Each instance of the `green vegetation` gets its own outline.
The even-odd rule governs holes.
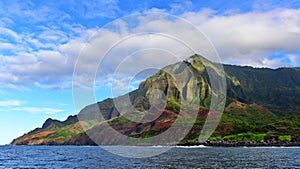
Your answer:
[[[264,139],[266,136],[266,134],[258,134],[248,133],[244,134],[246,133],[243,133],[234,135],[229,135],[222,137],[221,136],[215,137],[211,137],[210,139],[211,141],[222,140],[240,141],[259,141],[264,140]]]
[[[167,101],[166,109],[169,110],[171,110],[175,112],[175,113],[179,113],[180,111],[180,106],[181,108],[180,104],[181,103],[179,103],[173,99],[168,98]]]
[[[299,98],[300,92],[299,88],[300,84],[300,80],[299,69],[287,68],[282,68],[274,70],[265,68],[263,69],[248,67],[233,66],[229,65],[225,65],[224,69],[226,73],[229,77],[235,77],[240,83],[240,85],[236,86],[236,83],[231,80],[227,80],[227,84],[228,92],[228,96],[232,98],[239,98],[241,101],[254,102],[263,106],[267,108],[278,115],[282,116],[291,115],[299,110],[300,96]]]
[[[184,143],[196,143],[200,140],[199,139],[197,136],[196,138],[185,140]]]
[[[56,132],[53,133],[46,136],[45,138],[50,139],[66,140],[67,140],[83,132],[84,131],[72,131],[73,125],[68,125],[70,126],[67,126],[63,128],[62,128]]]
[[[289,135],[285,135],[283,136],[279,136],[278,139],[280,141],[289,141],[289,143],[292,139],[293,138]]]

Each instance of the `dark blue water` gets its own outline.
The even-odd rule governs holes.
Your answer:
[[[76,146],[0,146],[0,168],[300,168],[300,148],[223,148],[219,147],[209,148],[183,148],[181,147],[173,148],[165,153],[157,156],[146,158],[127,158],[118,156],[107,152],[100,147]],[[127,147],[117,147],[117,148],[126,150]],[[153,147],[154,150],[160,147]]]

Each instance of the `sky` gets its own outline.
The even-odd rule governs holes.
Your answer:
[[[264,0],[243,1],[239,0],[197,0],[193,1],[161,0],[140,1],[136,0],[86,0],[78,1],[72,0],[56,1],[14,0],[8,1],[0,0],[0,118],[0,144],[8,144],[15,138],[37,127],[41,127],[44,121],[48,118],[63,120],[70,115],[77,114],[84,105],[74,106],[73,101],[72,89],[83,84],[74,83],[73,74],[76,69],[82,74],[89,74],[99,67],[98,61],[101,53],[103,54],[110,44],[139,30],[154,30],[158,32],[171,32],[179,35],[183,29],[174,25],[183,20],[187,23],[191,24],[203,33],[218,53],[222,63],[231,64],[273,68],[286,67],[300,67],[300,1]],[[132,36],[121,45],[117,45],[100,65],[101,71],[96,76],[95,89],[95,96],[98,101],[119,95],[111,90],[112,83],[119,89],[132,90],[138,86],[138,82],[157,70],[153,69],[140,73],[143,66],[152,65],[162,67],[168,64],[168,49],[186,58],[191,53],[187,52],[176,46],[176,42],[162,36],[156,36],[152,39],[148,36]],[[150,12],[167,14],[178,18],[174,20],[150,18]],[[119,69],[128,84],[118,78],[114,78],[111,82],[112,77]],[[78,76],[82,83],[90,83],[94,79]],[[151,54],[164,55],[158,59],[149,59]],[[147,51],[150,47],[155,49],[159,47],[166,50]],[[130,59],[142,64],[136,65],[130,65]],[[122,22],[122,18],[133,15],[140,17],[127,17],[127,22]],[[120,56],[131,53],[129,60]],[[196,37],[190,34],[187,38],[193,41]],[[131,52],[142,51],[143,55]]]

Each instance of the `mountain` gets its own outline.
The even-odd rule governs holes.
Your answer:
[[[226,73],[231,77],[239,80],[239,85],[236,86],[230,82],[234,81],[227,81],[228,89],[228,97],[241,99],[248,102],[254,102],[258,104],[262,105],[266,107],[275,113],[279,115],[287,115],[288,113],[299,112],[300,102],[300,75],[299,77],[300,68],[285,68],[273,69],[263,68],[241,67],[226,65],[224,67]]]
[[[300,68],[281,68],[277,69],[257,68],[228,65],[223,65],[225,75],[221,71],[220,66],[198,55],[193,55],[185,61],[169,65],[139,84],[138,89],[117,98],[104,100],[95,104],[86,106],[77,116],[71,116],[63,122],[51,119],[47,119],[43,126],[13,140],[12,145],[59,145],[63,144],[74,145],[93,145],[98,144],[107,145],[118,144],[133,145],[166,144],[170,145],[177,144],[190,144],[229,145],[238,142],[245,144],[276,144],[280,145],[284,144],[293,145],[298,144],[300,140]],[[224,112],[216,129],[213,133],[205,129],[206,119],[217,117],[220,113],[218,107],[222,107],[223,102],[225,107]],[[223,77],[227,83],[226,93],[218,93],[212,89],[222,89],[222,83],[218,81],[211,81],[216,77]],[[216,107],[210,107],[212,97],[218,103]],[[205,143],[199,142],[202,138],[211,137]],[[213,131],[215,127],[207,125]],[[129,103],[133,103],[132,107]]]

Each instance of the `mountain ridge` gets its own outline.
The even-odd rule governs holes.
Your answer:
[[[106,121],[117,131],[129,137],[152,137],[161,133],[169,129],[177,118],[181,118],[189,121],[191,114],[187,113],[181,116],[178,114],[181,108],[180,101],[182,97],[193,99],[199,95],[200,107],[195,124],[193,124],[192,129],[180,144],[194,144],[198,142],[200,131],[208,114],[212,92],[207,69],[210,69],[218,74],[219,69],[215,68],[213,63],[198,55],[194,55],[185,61],[173,64],[166,67],[144,81],[140,83],[139,88],[129,93],[129,98],[134,104],[135,110],[129,113],[137,115],[141,112],[149,109],[149,96],[154,89],[158,89],[164,92],[167,98],[166,105],[161,116],[151,123],[136,123],[121,117],[117,109],[114,105],[114,99],[106,99],[98,103],[86,106],[76,117],[85,117],[79,121],[73,121],[63,126],[61,122],[49,119],[44,124],[42,129],[35,129],[34,132],[26,134],[12,141],[12,144],[17,145],[23,144],[32,145],[38,145],[42,144],[53,145],[67,144],[82,145],[86,144],[95,145],[95,142],[89,138],[83,130],[83,128],[87,129],[87,133],[101,139],[105,137],[107,140],[96,140],[96,142],[106,144],[115,144],[122,143],[122,140],[111,142],[114,138],[104,133],[103,130],[108,128],[96,124],[100,121]],[[212,134],[211,139],[220,141],[224,137],[232,135],[233,138],[236,135],[245,133],[256,134],[265,134],[266,138],[280,137],[283,133],[297,141],[300,132],[296,132],[300,125],[297,120],[291,124],[289,130],[283,128],[285,127],[280,122],[285,120],[285,118],[296,116],[300,111],[300,68],[280,68],[276,69],[260,68],[255,68],[244,66],[223,65],[225,73],[227,85],[227,98],[224,112],[217,130]],[[167,71],[174,72],[181,75],[179,77],[183,78],[183,83],[180,87],[175,83],[176,79],[165,72]],[[196,80],[192,79],[190,74],[185,72],[186,67],[191,68]],[[189,88],[196,82],[199,88]],[[38,136],[43,132],[46,132],[43,137]],[[69,136],[65,140],[63,133]],[[88,116],[80,116],[84,114],[88,114]],[[80,128],[79,125],[86,126]],[[72,132],[66,131],[72,129]]]

